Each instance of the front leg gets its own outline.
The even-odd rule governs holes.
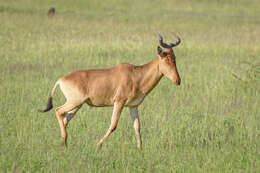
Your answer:
[[[98,146],[102,146],[103,141],[116,129],[120,116],[122,110],[124,106],[124,102],[115,102],[114,104],[113,115],[112,113],[111,123],[109,128],[103,138],[99,141]]]
[[[130,113],[133,123],[136,135],[137,141],[137,147],[140,149],[142,149],[141,135],[140,132],[140,122],[139,118],[138,109],[137,107],[130,107]]]

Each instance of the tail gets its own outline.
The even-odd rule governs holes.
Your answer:
[[[57,86],[59,85],[59,79],[55,84],[52,90],[51,95],[48,100],[46,108],[43,110],[38,110],[38,111],[43,113],[48,111],[52,109],[53,107],[52,101],[54,94],[55,91]]]

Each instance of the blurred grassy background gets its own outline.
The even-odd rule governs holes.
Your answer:
[[[68,0],[64,1],[44,0],[0,0],[0,110],[0,172],[196,172],[260,172],[260,109],[260,76],[260,3],[256,0],[215,0],[174,1],[144,0],[106,1]],[[176,87],[166,78],[162,79],[158,86],[153,90],[140,107],[143,144],[143,152],[138,151],[134,132],[128,110],[123,111],[117,130],[106,140],[101,150],[96,150],[96,144],[108,128],[113,108],[91,108],[85,105],[70,123],[68,129],[68,149],[64,150],[60,145],[60,132],[54,111],[43,114],[37,113],[38,109],[44,107],[51,89],[58,78],[75,70],[91,68],[107,68],[122,62],[126,62],[139,65],[146,63],[156,57],[156,48],[158,44],[156,32],[160,32],[168,42],[175,41],[169,32],[176,32],[182,39],[182,44],[175,48],[178,69],[182,80],[182,86]],[[54,97],[54,106],[62,105],[65,100],[60,91]],[[54,18],[47,18],[47,10],[52,7],[57,8]]]

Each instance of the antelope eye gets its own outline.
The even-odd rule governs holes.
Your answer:
[[[163,52],[162,55],[163,57],[167,56],[167,53]]]

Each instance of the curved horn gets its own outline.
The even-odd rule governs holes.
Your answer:
[[[173,47],[174,47],[180,44],[181,42],[181,40],[179,36],[178,36],[174,33],[172,33],[177,40],[176,43],[172,43],[168,46]]]
[[[180,44],[181,43],[181,39],[174,33],[171,34],[173,34],[176,39],[177,37],[177,39],[176,43],[170,43],[169,45],[163,42],[163,40],[162,36],[158,33],[157,32],[159,42],[162,47],[167,48],[171,48],[176,46]]]
[[[159,42],[162,47],[165,48],[171,48],[168,44],[164,43],[163,40],[162,36],[158,33],[157,32]]]

